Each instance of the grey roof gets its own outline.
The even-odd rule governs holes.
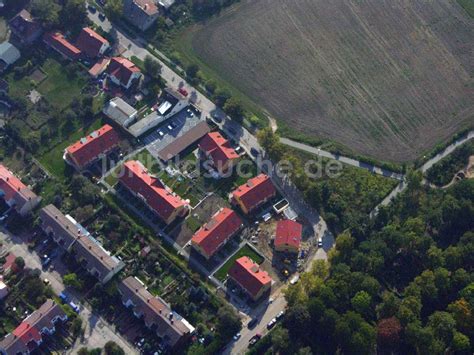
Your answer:
[[[158,157],[165,162],[173,158],[179,154],[184,150],[210,132],[210,129],[206,122],[200,122],[195,126],[166,146],[165,148],[158,152]]]
[[[17,61],[21,56],[19,51],[15,46],[8,42],[4,42],[0,44],[0,59],[4,61],[7,65],[10,65]]]
[[[69,219],[58,209],[53,205],[51,204],[41,209],[40,214],[40,218],[42,222],[42,227],[45,231],[48,227],[53,232],[56,238],[60,238],[64,241],[63,248],[67,250],[70,248],[80,234],[80,232],[76,225]]]
[[[130,133],[135,137],[137,137],[143,134],[147,131],[155,127],[159,124],[167,119],[166,116],[161,115],[155,111],[151,113],[131,126],[129,128]]]
[[[119,97],[115,97],[109,101],[103,110],[104,114],[105,114],[112,119],[123,126],[126,126],[127,121],[132,117],[137,115],[137,111],[131,106]]]
[[[113,256],[107,251],[95,240],[91,237],[81,235],[77,240],[77,242],[72,246],[72,250],[79,259],[87,260],[87,269],[95,268],[101,275],[96,275],[101,282],[103,282],[106,276],[111,272],[118,272],[125,264]]]
[[[171,310],[171,308],[161,299],[152,295],[138,279],[130,276],[119,283],[118,288],[122,296],[124,302],[131,300],[134,305],[134,312],[143,315],[145,324],[149,327],[155,325],[157,334],[165,340],[172,347],[176,345],[180,340],[194,329],[189,323]]]

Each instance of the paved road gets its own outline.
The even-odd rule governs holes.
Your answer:
[[[297,142],[287,138],[280,138],[280,142],[284,144],[307,152],[323,157],[339,161],[345,164],[350,165],[356,167],[365,169],[373,173],[387,177],[396,179],[402,182],[404,178],[404,174],[393,172],[386,169],[382,168],[351,158],[339,155],[305,144]]]
[[[66,352],[69,354],[76,354],[81,347],[95,348],[104,346],[106,342],[110,340],[114,341],[122,347],[126,354],[139,354],[132,345],[117,333],[114,326],[104,320],[92,312],[88,305],[82,304],[80,313],[85,329],[84,338],[80,341],[76,341],[72,348]],[[0,240],[3,244],[3,247],[15,255],[23,258],[28,268],[41,270],[41,279],[48,279],[53,290],[57,295],[65,290],[61,275],[69,272],[64,265],[60,262],[59,257],[55,259],[48,270],[43,270],[41,264],[41,260],[39,256],[35,251],[31,252],[28,250],[27,243],[21,238],[12,234],[8,231],[2,228],[0,232]],[[68,290],[69,295],[73,295],[72,291]]]
[[[457,148],[470,140],[474,137],[474,131],[470,131],[466,136],[457,140],[435,156],[427,161],[419,170],[424,173],[428,170],[435,164],[453,152]],[[406,189],[407,185],[405,181],[403,181],[398,185],[396,186],[385,199],[375,207],[370,214],[370,218],[376,216],[381,206],[388,206],[395,197]],[[424,178],[424,183],[429,183],[425,180]]]

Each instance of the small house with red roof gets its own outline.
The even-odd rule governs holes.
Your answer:
[[[135,81],[138,81],[142,75],[140,70],[134,63],[127,59],[122,57],[113,57],[110,62],[107,68],[107,72],[110,80],[117,85],[124,87],[125,89],[129,89]]]
[[[14,208],[20,215],[24,216],[31,212],[40,202],[41,198],[38,196],[30,189],[26,185],[4,166],[0,164],[0,196],[10,208]]]
[[[240,186],[231,193],[231,202],[236,205],[238,205],[245,214],[248,214],[271,199],[276,196],[276,190],[269,176],[264,174],[261,174],[256,177],[249,179],[245,184]]]
[[[96,58],[102,56],[110,47],[110,42],[97,33],[89,27],[84,27],[80,33],[76,42],[76,46],[81,50],[83,54],[90,58]]]
[[[235,261],[234,265],[229,269],[228,276],[236,283],[255,301],[257,300],[271,288],[272,280],[268,273],[260,268],[258,264],[257,264],[247,256],[243,256]]]
[[[63,58],[71,60],[78,60],[81,56],[82,53],[81,50],[67,40],[61,32],[57,31],[58,32],[52,32],[46,33],[43,37],[43,42],[48,46],[60,54]]]
[[[193,236],[191,242],[193,247],[202,255],[207,259],[209,259],[236,234],[241,228],[243,224],[236,212],[228,208],[223,208],[213,216],[210,221],[200,228]]]
[[[120,137],[117,131],[110,125],[106,124],[97,130],[87,136],[82,138],[77,142],[66,148],[64,157],[66,161],[72,165],[78,170],[80,171],[87,167],[102,157],[106,155],[118,147],[120,142]]]
[[[282,220],[277,222],[276,232],[275,237],[274,243],[274,247],[276,251],[283,252],[298,253],[300,246],[302,238],[302,232],[303,228],[301,224],[297,222],[290,220]]]
[[[238,153],[231,147],[230,142],[226,139],[218,132],[210,132],[202,138],[199,144],[199,151],[201,159],[210,162],[213,168],[217,170],[220,175],[227,173],[232,168],[233,164],[239,157]]]
[[[175,194],[157,178],[150,174],[140,161],[127,161],[123,166],[123,170],[119,179],[120,183],[130,192],[135,196],[141,199],[148,207],[152,211],[162,220],[167,224],[170,224],[179,217],[184,217],[188,212],[189,203],[183,200]]]
[[[43,340],[43,335],[51,335],[55,333],[56,329],[55,327],[58,322],[65,322],[68,318],[62,308],[52,300],[48,299],[40,308],[32,313],[20,323],[21,324],[10,333],[6,335],[4,339],[0,343],[0,353],[5,354],[29,354],[42,344]]]

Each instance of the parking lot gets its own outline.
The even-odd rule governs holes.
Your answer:
[[[202,119],[198,113],[191,107],[184,109],[174,116],[166,121],[161,125],[150,133],[144,136],[141,140],[147,147],[148,151],[156,158],[158,157],[158,153],[177,138],[181,136],[202,121]]]

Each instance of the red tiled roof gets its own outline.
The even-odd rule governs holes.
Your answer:
[[[14,175],[4,166],[0,164],[0,190],[3,190],[5,200],[11,200],[13,197],[14,199],[19,192],[24,189],[27,189],[27,186],[25,185]]]
[[[284,246],[288,245],[297,248],[299,248],[301,242],[302,234],[302,226],[300,223],[290,220],[282,220],[277,223],[275,242],[274,241],[275,246]]]
[[[99,155],[107,152],[119,143],[120,139],[118,133],[109,125],[107,124],[67,148],[66,149],[67,154],[74,158],[80,169],[92,161],[99,157]]]
[[[121,83],[126,85],[129,81],[133,73],[139,73],[140,69],[133,63],[127,59],[122,57],[113,57],[107,69],[107,73],[117,78]]]
[[[13,330],[12,334],[16,337],[20,339],[24,344],[28,344],[30,341],[34,341],[38,342],[42,339],[41,335],[38,330],[34,327],[32,327],[29,323],[24,321],[17,328]]]
[[[143,196],[149,206],[165,221],[169,218],[176,209],[181,207],[187,204],[179,196],[175,196],[171,192],[167,190],[163,183],[157,178],[149,174],[147,169],[138,161],[127,161],[124,165],[124,170],[121,175],[120,180],[124,185],[132,191]]]
[[[58,51],[62,54],[72,59],[78,59],[81,54],[81,50],[69,42],[64,36],[61,32],[51,32],[46,34],[45,34],[43,38],[44,42]]]
[[[110,58],[101,58],[97,60],[97,61],[88,71],[91,76],[95,78],[103,72],[104,72],[110,62]]]
[[[210,221],[199,229],[193,236],[192,241],[203,249],[208,256],[212,256],[226,240],[232,236],[238,231],[242,224],[242,222],[238,215],[232,210],[228,208],[224,208],[215,214]]]
[[[256,207],[263,201],[272,196],[276,193],[275,187],[268,176],[264,174],[257,175],[258,176],[248,180],[244,185],[242,185],[232,192],[232,197],[239,197],[244,205],[249,211]]]
[[[158,7],[156,5],[154,1],[150,0],[134,0],[135,3],[146,13],[151,16],[151,15],[155,15],[158,11]]]
[[[89,57],[94,58],[100,55],[100,50],[104,44],[109,45],[109,42],[103,37],[97,33],[93,30],[85,26],[80,33],[76,43],[77,47]]]
[[[254,297],[258,294],[262,287],[271,283],[272,280],[268,274],[268,273],[260,269],[258,265],[252,261],[249,257],[244,256],[236,260],[234,264],[229,271],[229,276],[233,278],[240,285],[250,294]]]
[[[237,159],[239,156],[231,146],[229,142],[218,132],[212,132],[205,135],[199,144],[199,148],[209,156],[211,157],[216,167],[222,167],[228,160]]]

